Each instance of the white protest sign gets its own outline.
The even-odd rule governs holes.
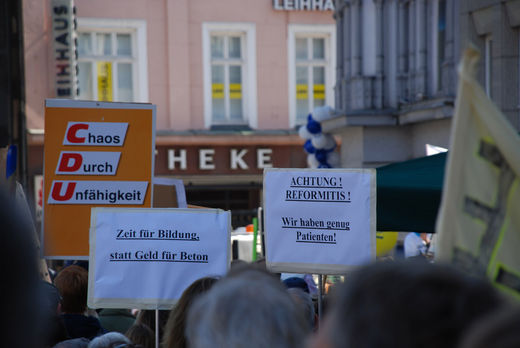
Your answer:
[[[92,308],[128,308],[151,309],[170,309],[180,297],[182,293],[193,281],[206,276],[221,276],[226,274],[229,264],[230,212],[215,209],[137,208],[93,208],[91,215],[88,306]]]
[[[270,270],[278,272],[341,274],[352,267],[374,261],[376,252],[376,177],[374,169],[265,169],[264,174],[264,192],[266,247],[266,264]]]

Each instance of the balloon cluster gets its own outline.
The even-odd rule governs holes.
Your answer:
[[[307,116],[307,125],[302,125],[299,129],[299,136],[306,140],[303,146],[308,155],[307,160],[308,166],[311,168],[330,168],[337,167],[341,161],[339,155],[335,150],[337,145],[332,135],[322,132],[321,122],[332,117],[335,111],[329,106],[322,106],[314,109],[312,113]]]

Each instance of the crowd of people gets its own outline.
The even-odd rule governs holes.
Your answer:
[[[19,219],[16,210],[3,200],[0,218],[4,230],[0,248],[5,267],[2,294],[5,324],[2,339],[4,347],[109,348],[137,347],[150,348],[157,346],[155,329],[159,330],[159,345],[164,348],[248,347],[327,348],[351,347],[362,348],[394,348],[438,347],[471,348],[492,347],[507,348],[520,346],[520,335],[516,329],[520,321],[520,307],[514,300],[501,294],[485,279],[468,275],[451,267],[411,258],[400,261],[387,259],[360,267],[329,287],[319,314],[316,292],[311,283],[298,275],[290,277],[268,271],[262,262],[249,263],[241,262],[234,263],[225,277],[206,277],[195,281],[187,288],[172,309],[159,311],[158,328],[156,328],[156,311],[149,310],[113,309],[87,309],[88,263],[70,264],[55,272],[50,282],[42,279],[38,266],[37,245],[26,223]]]

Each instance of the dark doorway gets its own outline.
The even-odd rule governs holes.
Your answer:
[[[261,203],[260,194],[261,196],[261,185],[251,184],[249,185],[205,185],[201,186],[189,185],[185,186],[187,202],[189,204],[212,208],[219,208],[225,210],[230,210],[232,214],[232,225],[233,229],[253,223],[252,218],[257,216],[257,209]]]

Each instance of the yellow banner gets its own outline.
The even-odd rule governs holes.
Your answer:
[[[99,101],[113,101],[113,95],[112,72],[112,62],[97,62],[97,76],[98,98]]]
[[[308,99],[308,88],[307,84],[297,84],[296,87],[296,98],[299,100],[303,100]]]
[[[229,86],[230,99],[241,99],[242,97],[241,88],[241,84],[237,83],[231,83]]]
[[[313,89],[314,100],[315,99],[324,100],[325,98],[325,85],[323,84],[314,84]]]
[[[212,86],[212,98],[215,99],[223,99],[224,97],[224,84],[220,83],[213,83]]]
[[[518,248],[520,244],[520,215],[517,210],[520,205],[519,179],[520,175],[520,138],[507,119],[486,95],[474,77],[479,55],[474,49],[469,49],[465,52],[461,67],[449,154],[441,204],[436,227],[438,238],[436,258],[443,262],[450,262],[467,273],[487,277],[499,289],[520,300],[520,254]]]

